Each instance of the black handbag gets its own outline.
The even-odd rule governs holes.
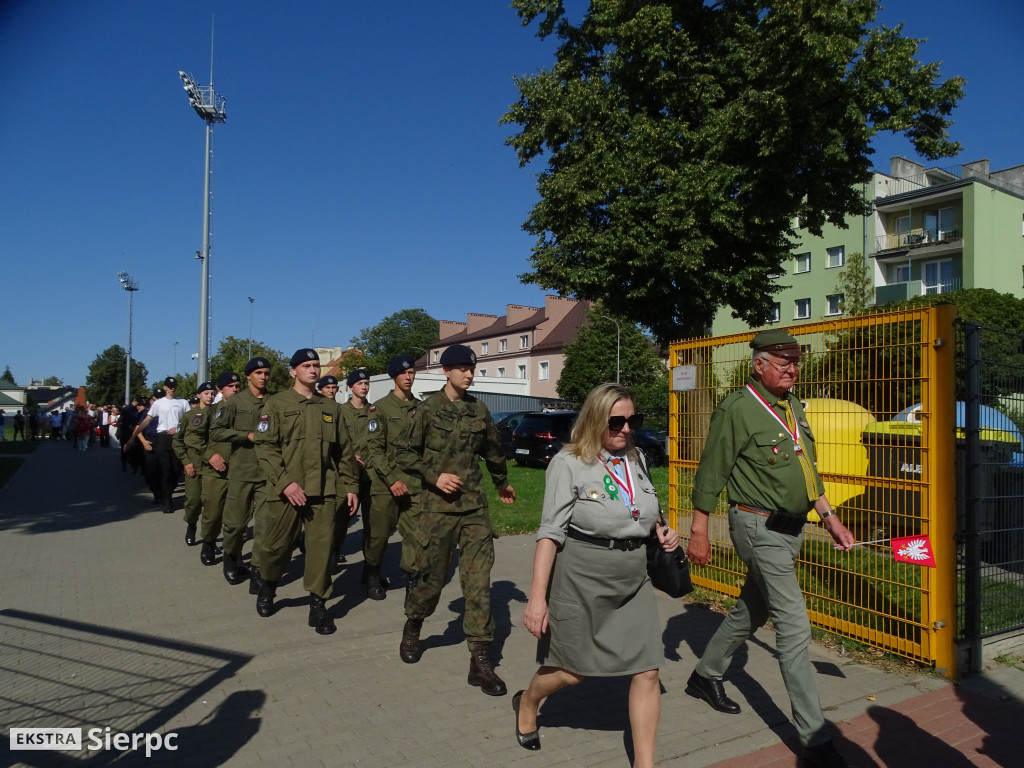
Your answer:
[[[647,566],[648,574],[654,587],[674,598],[679,598],[692,592],[693,588],[687,560],[681,546],[670,552],[663,549],[657,535],[652,533],[647,542]],[[659,515],[659,524],[664,524],[663,518]]]

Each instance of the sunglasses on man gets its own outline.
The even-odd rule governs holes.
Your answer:
[[[620,415],[610,416],[608,420],[608,427],[611,432],[620,432],[627,423],[631,431],[636,430],[642,427],[644,419],[643,414],[635,414],[627,418]]]

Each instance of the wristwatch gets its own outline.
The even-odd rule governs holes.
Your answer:
[[[819,518],[821,522],[830,517],[836,515],[835,509],[829,509],[818,513]]]

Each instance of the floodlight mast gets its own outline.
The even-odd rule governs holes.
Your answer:
[[[202,87],[188,74],[182,71],[178,73],[183,82],[191,106],[206,124],[206,145],[204,187],[203,238],[202,249],[196,256],[203,261],[201,282],[198,366],[197,374],[199,382],[207,380],[209,333],[208,325],[209,311],[210,242],[210,213],[212,172],[211,168],[212,156],[212,132],[214,123],[222,123],[226,121],[226,100],[214,91],[211,65],[211,85]]]
[[[131,380],[132,342],[133,310],[133,293],[139,290],[139,284],[126,271],[122,271],[117,274],[123,289],[129,293],[129,312],[128,339],[125,380],[125,395],[124,404],[130,404],[131,400]]]

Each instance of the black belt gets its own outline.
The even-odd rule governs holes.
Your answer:
[[[582,532],[570,525],[567,529],[567,536],[573,539],[605,548],[623,551],[632,551],[643,547],[646,543],[646,539],[641,538],[614,539],[597,537],[586,534]]]
[[[802,532],[807,521],[805,515],[792,515],[780,510],[768,510],[735,503],[734,505],[737,510],[766,517],[765,528],[771,531],[791,536],[797,536]]]

